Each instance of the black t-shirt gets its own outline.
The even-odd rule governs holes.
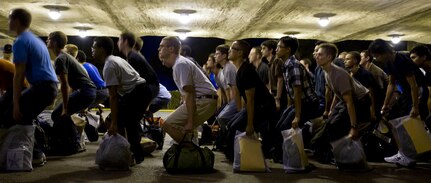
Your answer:
[[[431,87],[431,72],[426,72],[425,77],[427,86],[430,87]]]
[[[370,72],[361,67],[360,66],[358,70],[353,76],[354,78],[365,87],[367,88],[371,88],[375,89],[377,85],[376,81],[375,80]]]
[[[268,90],[261,80],[253,65],[247,62],[244,62],[240,67],[238,70],[236,78],[237,87],[241,96],[242,97],[243,97],[245,101],[247,101],[245,91],[249,89],[255,88],[255,96],[254,100],[255,106],[255,110],[267,104],[268,102],[273,101],[272,97]],[[257,112],[259,111],[254,111]]]
[[[61,52],[57,57],[55,60],[55,71],[57,75],[66,74],[67,74],[68,83],[70,87],[74,90],[91,87],[96,88],[94,84],[91,80],[87,72],[83,66],[74,58],[68,54],[63,52]]]
[[[385,66],[385,70],[386,70],[388,75],[392,75],[399,86],[403,93],[403,94],[410,95],[411,93],[411,89],[409,84],[405,76],[409,76],[414,75],[417,83],[418,87],[422,87],[426,86],[425,79],[425,77],[418,67],[407,55],[400,53],[396,53],[395,59],[392,63],[391,61],[386,62]]]
[[[128,56],[128,58],[127,58],[130,65],[138,72],[141,77],[145,79],[148,84],[157,85],[159,85],[159,81],[157,76],[154,70],[151,66],[147,61],[144,56],[143,56],[135,51],[131,51]]]
[[[269,83],[269,68],[267,63],[263,62],[261,62],[258,67],[257,70],[257,71],[259,75],[259,76],[265,85]]]

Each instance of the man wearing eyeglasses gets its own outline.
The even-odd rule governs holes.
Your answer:
[[[177,108],[171,115],[167,117],[163,126],[163,129],[178,143],[184,140],[189,141],[193,139],[186,135],[195,132],[194,129],[210,118],[215,112],[217,105],[217,92],[205,74],[190,60],[180,55],[181,41],[176,37],[170,36],[162,39],[158,49],[159,53],[159,57],[163,65],[173,69],[173,79],[185,101],[182,105]]]

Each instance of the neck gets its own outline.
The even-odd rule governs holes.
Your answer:
[[[359,69],[359,65],[354,65],[351,70],[352,73],[355,74],[356,74]]]
[[[274,57],[271,53],[270,55],[266,57],[267,61],[270,63],[271,62],[273,57]]]
[[[331,61],[328,62],[320,67],[322,67],[322,68],[325,72],[329,72],[330,70]]]
[[[285,61],[293,55],[287,54],[283,56],[280,58],[284,61]]]
[[[62,52],[62,49],[57,48],[53,48],[53,52],[56,57]]]
[[[127,47],[121,50],[123,51],[121,51],[127,58],[130,53],[131,51],[132,53],[132,48]]]
[[[372,64],[371,62],[366,62],[366,63],[362,65],[366,70],[369,70]]]
[[[238,70],[239,68],[243,63],[244,62],[242,58],[239,58],[235,60],[232,60],[233,64],[235,65]]]
[[[261,63],[261,61],[262,63],[261,58],[256,59],[254,62],[253,60],[253,64],[256,68],[257,69]]]
[[[20,28],[16,30],[16,32],[18,36],[22,34],[24,32],[28,30],[26,29],[22,29]]]
[[[223,67],[230,61],[226,59],[222,61],[220,63]]]

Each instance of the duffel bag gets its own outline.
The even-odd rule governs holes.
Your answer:
[[[214,154],[210,149],[206,147],[202,148],[190,142],[181,142],[183,143],[173,145],[168,149],[164,155],[163,159],[163,163],[164,167],[168,173],[172,174],[179,173],[208,173],[213,172],[214,162],[214,158],[215,158]]]

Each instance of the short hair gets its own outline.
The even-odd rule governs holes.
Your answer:
[[[381,39],[376,39],[369,45],[368,49],[369,53],[373,55],[376,54],[383,54],[392,53],[394,52],[394,48],[387,42]]]
[[[367,60],[368,62],[372,61],[372,57],[369,52],[368,50],[364,50],[360,52],[365,54],[363,55],[370,58]]]
[[[310,59],[306,58],[302,58],[301,60],[304,60],[305,64],[311,66],[311,64],[312,64]]]
[[[166,36],[168,37],[163,37],[165,38],[161,39],[166,41],[168,45],[166,46],[170,46],[174,47],[174,50],[176,54],[180,54],[180,50],[182,46],[181,47],[181,42],[179,38],[175,36]]]
[[[295,54],[299,46],[299,43],[297,39],[293,37],[287,36],[281,37],[279,41],[283,43],[285,47],[289,47],[291,49],[291,53],[292,55]]]
[[[223,54],[224,54],[228,55],[229,53],[229,49],[231,48],[227,45],[225,44],[221,44],[223,45],[220,45],[216,47],[216,51],[218,51],[222,53]]]
[[[70,54],[71,55],[76,58],[76,57],[78,53],[78,47],[76,45],[72,44],[66,44],[65,46],[66,52]]]
[[[121,32],[120,38],[123,39],[123,40],[128,42],[128,46],[131,48],[133,48],[136,42],[135,37],[135,35],[133,33],[129,32],[123,32],[122,34]]]
[[[29,11],[26,10],[21,8],[16,8],[18,9],[13,9],[10,14],[9,17],[11,20],[18,20],[21,24],[23,26],[26,28],[29,28],[32,20],[32,17]]]
[[[114,47],[114,43],[112,39],[109,37],[104,36],[100,37],[96,37],[94,40],[94,42],[96,42],[95,46],[103,49],[107,55],[112,55],[113,53]]]
[[[355,61],[355,63],[354,61],[355,65],[359,65],[360,61],[361,61],[361,57],[359,52],[355,51],[349,51],[351,52],[347,52],[346,56],[348,54],[352,56]]]
[[[215,55],[216,54],[212,53],[211,54],[210,53],[208,57],[212,59],[213,62],[215,62]]]
[[[325,50],[325,54],[326,53],[333,57],[332,58],[331,61],[332,59],[333,61],[338,53],[338,49],[336,45],[332,43],[323,43],[319,45],[319,49],[320,48]]]
[[[63,49],[67,43],[68,41],[66,34],[60,31],[53,31],[55,32],[51,32],[48,37],[49,37],[50,40],[56,43],[56,46],[61,49]]]
[[[261,46],[264,46],[268,48],[273,50],[272,53],[272,55],[275,55],[276,54],[277,42],[278,41],[272,40],[267,40],[263,42],[262,41]]]
[[[427,57],[424,59],[428,60],[431,60],[431,52],[429,48],[427,46],[423,45],[419,45],[415,47],[410,51],[410,54],[415,54],[419,56],[419,57],[423,57],[423,56]]]
[[[256,50],[256,54],[260,56],[261,58],[262,56],[261,47],[260,46],[256,46],[251,49],[254,49]]]
[[[318,46],[325,43],[329,43],[325,41],[318,40],[317,42],[316,40],[315,46]]]
[[[247,59],[248,59],[248,56],[250,52],[251,48],[250,44],[243,40],[238,40],[236,41],[235,41],[239,46],[243,54],[242,53],[242,58]]]
[[[139,52],[142,48],[144,44],[144,42],[140,37],[136,37],[136,41],[134,47],[133,46],[134,50],[135,50]]]
[[[86,54],[81,50],[80,49],[77,53],[76,59],[81,63],[87,62],[86,61]]]
[[[181,47],[181,51],[183,55],[184,53],[184,56],[190,56],[192,51],[191,47],[187,45],[182,45]]]

